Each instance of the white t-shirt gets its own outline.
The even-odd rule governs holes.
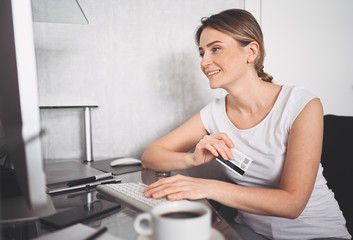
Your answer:
[[[225,102],[225,97],[216,99],[205,107],[200,112],[202,121],[206,129],[210,134],[224,132],[232,139],[236,149],[247,156],[252,161],[242,176],[224,167],[224,171],[230,180],[242,186],[267,188],[272,189],[278,189],[280,184],[281,176],[286,154],[288,136],[293,123],[308,102],[317,97],[301,87],[284,85],[273,107],[265,119],[255,126],[249,129],[238,129],[229,119],[226,113]],[[345,226],[345,220],[332,191],[327,186],[326,181],[322,173],[323,169],[320,164],[314,188],[311,196],[306,207],[300,216],[294,220],[285,218],[259,215],[241,211],[239,211],[236,221],[247,225],[257,232],[269,238],[278,239],[310,239],[324,237],[332,237],[351,238]]]

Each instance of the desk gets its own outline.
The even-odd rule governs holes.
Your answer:
[[[134,240],[138,237],[133,227],[134,218],[140,213],[122,203],[121,208],[82,223],[91,227],[96,228],[107,226],[110,234],[126,240]],[[84,204],[88,202],[92,202],[102,196],[94,190],[81,191],[65,193],[58,195],[53,195],[52,199],[57,211],[63,210]],[[39,220],[31,223],[25,223],[17,226],[17,230],[13,225],[13,233],[17,235],[14,239],[28,239],[47,234],[52,231],[45,226],[39,223]],[[150,184],[156,181],[162,175],[150,170],[144,169],[140,171],[118,175],[118,178],[121,178],[123,182],[142,182],[146,184]],[[224,235],[226,239],[240,239],[238,235],[222,217],[213,209],[212,226]],[[210,204],[206,201],[205,199],[205,204]]]

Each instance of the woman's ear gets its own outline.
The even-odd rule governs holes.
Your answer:
[[[247,45],[248,51],[248,60],[247,58],[248,63],[254,63],[259,53],[259,44],[255,41],[252,42]]]

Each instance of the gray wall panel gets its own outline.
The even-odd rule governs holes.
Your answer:
[[[153,0],[80,0],[80,4],[89,21],[88,25],[50,23],[34,23],[40,97],[40,105],[68,105],[97,104],[100,108],[92,110],[93,151],[95,159],[122,156],[140,157],[145,147],[154,140],[168,132],[196,113],[214,97],[225,94],[220,90],[209,90],[207,78],[202,74],[199,66],[200,60],[194,40],[194,33],[202,17],[230,8],[244,8],[243,0],[188,1]],[[41,110],[42,123],[47,132],[43,142],[44,157],[48,159],[65,158],[83,158],[81,116],[79,110]]]

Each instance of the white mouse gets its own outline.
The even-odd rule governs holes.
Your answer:
[[[141,160],[134,158],[127,157],[125,158],[121,158],[114,160],[110,163],[110,166],[115,167],[115,166],[119,166],[134,165],[141,164]]]

